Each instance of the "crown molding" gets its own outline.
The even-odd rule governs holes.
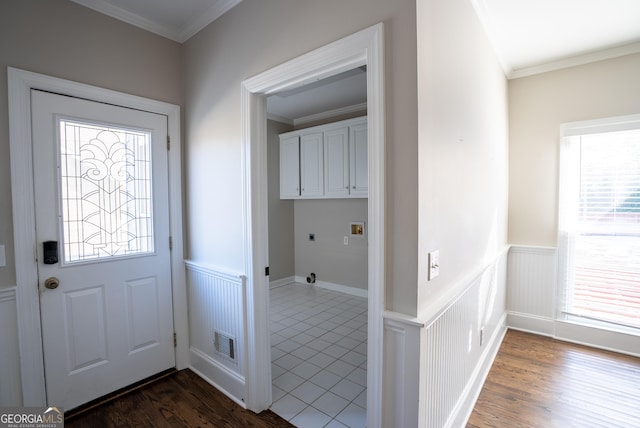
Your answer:
[[[183,43],[189,39],[210,24],[219,18],[242,1],[243,0],[216,0],[214,5],[202,14],[179,33],[178,42]]]
[[[324,112],[293,119],[294,126],[298,126],[317,121],[328,119],[342,115],[357,112],[367,112],[367,102],[331,110]]]
[[[183,43],[211,23],[235,6],[242,0],[216,0],[213,5],[203,13],[198,15],[197,19],[185,28],[178,28],[162,24],[158,22],[151,20],[112,4],[104,0],[70,0],[76,3],[111,17],[164,37],[179,43]]]
[[[164,37],[172,40],[178,42],[178,33],[169,27],[148,19],[102,0],[70,0],[76,3],[111,17]]]
[[[267,119],[270,120],[286,124],[293,126],[294,124],[294,120],[286,117],[274,114],[267,112]]]
[[[511,70],[507,75],[508,79],[515,79],[577,66],[615,58],[633,54],[640,53],[640,41],[627,44],[574,56],[564,58],[536,65]]]

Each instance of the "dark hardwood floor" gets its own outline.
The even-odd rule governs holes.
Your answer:
[[[257,415],[242,408],[212,386],[189,370],[185,370],[168,375],[147,385],[134,390],[89,410],[66,419],[65,428],[134,427],[172,428],[181,427],[226,427],[230,428],[247,427],[292,427],[292,425],[272,412],[268,410]]]
[[[640,427],[640,358],[636,358],[559,341],[548,338],[511,330],[507,333],[466,428],[504,428],[527,427],[535,428],[574,427]],[[293,427],[269,410],[258,415],[243,409],[188,369],[172,374],[70,418],[65,421],[66,428],[93,427]]]
[[[494,427],[537,427],[542,428],[563,427],[640,427],[640,358],[633,357],[585,347],[531,334],[510,330],[506,335],[467,425],[467,428]]]

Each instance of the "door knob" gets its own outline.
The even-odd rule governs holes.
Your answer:
[[[47,289],[55,289],[59,286],[59,282],[58,278],[54,277],[49,277],[51,278],[46,279],[44,284]]]

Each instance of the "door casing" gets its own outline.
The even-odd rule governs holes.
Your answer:
[[[46,406],[46,399],[37,265],[36,257],[35,208],[34,200],[31,125],[31,89],[37,89],[165,115],[168,117],[168,130],[171,147],[169,154],[169,178],[170,232],[172,239],[171,265],[172,271],[172,293],[174,312],[174,329],[177,336],[176,365],[179,370],[188,367],[188,322],[183,240],[180,119],[180,107],[176,105],[9,67],[8,73],[10,150],[13,222],[16,268],[16,301],[18,317],[18,332],[21,367],[22,399],[24,406]]]
[[[268,294],[269,286],[264,267],[268,266],[267,173],[266,96],[284,90],[292,89],[363,65],[367,67],[368,163],[369,180],[368,225],[369,240],[368,261],[368,315],[367,426],[380,427],[382,422],[383,334],[383,322],[385,277],[385,127],[384,76],[384,40],[383,23],[370,27],[296,58],[242,82],[241,89],[242,101],[243,202],[245,270],[247,277],[247,356],[245,401],[248,408],[256,412],[266,409],[271,403],[271,392]]]

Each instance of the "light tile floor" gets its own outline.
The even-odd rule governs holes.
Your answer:
[[[353,428],[366,427],[367,312],[367,299],[303,284],[291,284],[270,289],[271,347],[273,405],[270,409],[299,428],[324,427],[348,427]]]

